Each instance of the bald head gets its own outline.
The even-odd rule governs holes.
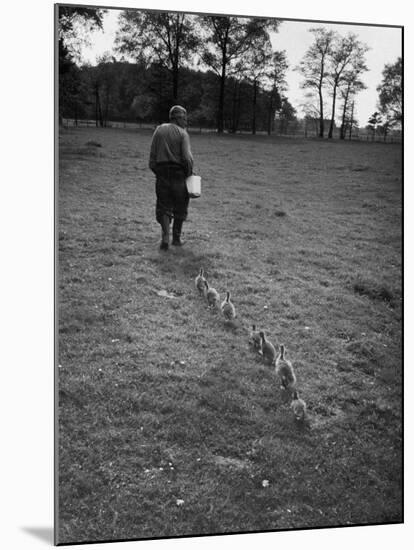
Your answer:
[[[186,109],[179,105],[175,105],[170,109],[169,114],[169,120],[183,128],[185,128],[187,124],[187,113]]]

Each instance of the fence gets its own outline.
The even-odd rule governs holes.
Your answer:
[[[271,134],[273,137],[313,139],[318,138],[318,128],[313,124],[307,124],[303,121],[295,121],[291,123],[286,123],[282,126],[275,120],[275,127]],[[395,131],[390,132],[386,135],[375,134],[369,130],[356,128],[353,132],[350,139],[347,132],[345,140],[367,142],[398,143],[402,143],[402,133]],[[105,127],[108,128],[143,129],[154,130],[158,123],[147,123],[123,121],[107,121]],[[77,120],[64,118],[62,122],[65,128],[76,127],[97,127],[95,120]],[[194,126],[189,126],[189,133],[216,133],[216,129]],[[252,135],[251,128],[240,128],[235,135]],[[340,140],[340,132],[339,128],[334,128],[333,135],[334,140]],[[262,136],[266,136],[268,132],[258,131],[255,135]],[[325,139],[328,133],[325,132]]]
[[[107,121],[103,127],[110,128],[127,128],[136,129],[141,128],[154,129],[157,124],[123,121]],[[97,127],[96,120],[73,119],[63,118],[62,123],[65,128],[74,127]]]

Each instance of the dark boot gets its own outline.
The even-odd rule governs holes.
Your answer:
[[[174,219],[173,226],[173,236],[172,245],[177,246],[182,246],[181,236],[181,232],[183,223],[183,219]]]
[[[168,250],[169,245],[170,225],[170,219],[168,215],[162,215],[160,223],[162,232],[161,239],[160,249],[163,250]]]

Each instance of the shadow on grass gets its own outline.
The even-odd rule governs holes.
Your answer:
[[[395,297],[393,292],[388,288],[384,285],[381,285],[373,282],[367,281],[358,281],[353,284],[353,289],[355,293],[364,296],[366,296],[373,300],[378,301],[383,301],[393,306]]]
[[[174,276],[187,278],[196,277],[202,267],[208,278],[217,275],[216,265],[217,261],[221,259],[221,253],[214,251],[200,253],[193,250],[190,245],[185,245],[181,247],[171,247],[168,251],[160,253],[149,258],[150,262],[159,268],[162,273],[169,273]]]

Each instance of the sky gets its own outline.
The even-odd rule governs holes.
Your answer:
[[[370,49],[365,56],[369,70],[362,76],[367,88],[356,96],[356,105],[355,116],[361,126],[365,126],[369,118],[377,109],[378,93],[376,89],[382,79],[382,74],[385,64],[394,63],[402,53],[402,32],[400,28],[347,24],[316,23],[312,21],[283,21],[278,32],[272,35],[272,45],[275,50],[286,50],[289,66],[286,77],[288,88],[286,95],[293,106],[298,109],[299,116],[302,114],[300,106],[304,101],[304,91],[300,87],[301,76],[299,72],[293,70],[299,63],[314,38],[308,29],[317,26],[321,26],[337,31],[343,36],[351,32],[356,34],[362,42],[368,45]],[[112,51],[115,36],[118,24],[119,9],[110,9],[104,19],[103,30],[94,32],[89,35],[90,47],[82,47],[82,59],[92,64],[96,63],[97,58],[105,52]]]

